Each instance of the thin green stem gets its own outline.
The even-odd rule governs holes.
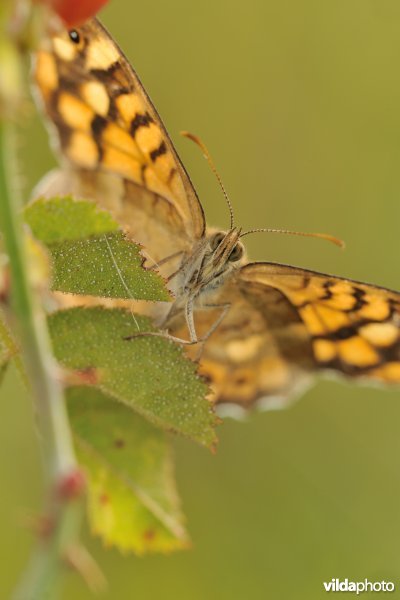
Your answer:
[[[55,589],[67,554],[77,543],[82,510],[81,493],[74,497],[70,489],[62,490],[71,477],[73,487],[75,477],[79,477],[79,470],[75,458],[62,387],[57,378],[57,367],[53,359],[45,315],[39,306],[38,296],[28,277],[29,269],[23,241],[23,228],[21,220],[21,206],[15,174],[16,155],[13,123],[0,121],[0,222],[11,271],[11,298],[16,331],[19,335],[22,353],[29,377],[41,441],[47,491],[47,506],[45,510],[45,520],[46,524],[40,537],[29,567],[22,582],[14,597],[19,600],[40,600],[57,597]]]
[[[70,430],[61,386],[56,377],[57,367],[52,358],[51,347],[44,315],[34,303],[32,295],[32,287],[29,282],[24,249],[21,237],[22,227],[20,212],[21,205],[14,191],[17,187],[10,181],[13,171],[14,147],[13,130],[10,124],[0,123],[0,220],[6,248],[10,263],[12,286],[12,305],[21,340],[35,402],[38,422],[43,444],[43,452],[48,482],[52,482],[76,466]]]

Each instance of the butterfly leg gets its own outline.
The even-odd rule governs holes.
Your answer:
[[[166,332],[140,332],[123,338],[124,340],[129,341],[141,337],[158,337],[184,345],[193,345],[198,343],[203,340],[194,340],[196,341],[187,340],[171,335]]]
[[[194,320],[193,302],[193,298],[189,298],[185,306],[185,318],[189,333],[191,343],[197,343],[199,340],[196,332]]]
[[[145,332],[134,335],[124,339],[131,339],[138,336],[149,335],[158,337],[162,337],[171,341],[177,342],[184,345],[193,345],[203,341],[198,338],[195,328],[193,309],[193,298],[189,298],[185,306],[185,318],[189,333],[190,340],[185,340],[171,335],[166,332]]]
[[[133,334],[123,338],[128,341],[135,338],[149,336],[155,337],[159,337],[184,345],[192,345],[196,344],[201,340],[198,340],[195,329],[193,315],[193,299],[189,299],[185,307],[185,316],[190,336],[190,340],[185,340],[181,338],[171,335],[167,332],[141,332]]]
[[[154,270],[163,265],[183,254],[183,251],[178,251],[164,258],[157,262],[155,261],[148,267],[146,267],[150,270]]]
[[[231,306],[231,303],[225,303],[223,304],[206,304],[201,307],[204,309],[222,309],[221,313],[206,333],[199,341],[201,344],[199,351],[195,357],[195,361],[199,361],[203,352],[204,344],[207,340],[214,332],[219,326],[225,317]]]
[[[197,356],[196,357],[196,361],[200,358],[203,348],[204,343],[218,327],[224,318],[231,305],[229,303],[223,304],[207,304],[202,307],[206,309],[222,309],[221,313],[204,336],[198,338],[195,327],[193,305],[193,298],[190,298],[186,304],[185,309],[185,318],[189,333],[190,340],[186,340],[172,335],[166,332],[139,332],[123,338],[123,339],[128,341],[140,337],[159,337],[184,345],[194,345],[200,343],[201,347]]]
[[[133,334],[124,338],[126,340],[131,340],[138,337],[152,336],[153,337],[159,337],[178,343],[182,345],[194,345],[198,343],[203,341],[203,339],[198,339],[195,328],[193,312],[193,298],[189,298],[185,306],[185,318],[189,333],[190,340],[185,340],[181,338],[171,335],[167,332],[141,332]]]

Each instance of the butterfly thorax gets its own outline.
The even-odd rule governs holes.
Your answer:
[[[177,296],[184,303],[187,298],[199,299],[220,287],[228,275],[243,262],[244,249],[239,239],[241,230],[236,227],[227,232],[214,232],[210,233],[198,241],[191,254],[184,258],[177,278]]]

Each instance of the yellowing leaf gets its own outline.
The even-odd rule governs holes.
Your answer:
[[[175,486],[171,450],[165,434],[147,422],[143,418],[94,389],[81,387],[70,389],[67,394],[70,415],[79,458],[88,478],[88,514],[92,531],[102,539],[106,545],[116,547],[123,552],[133,552],[140,554],[151,552],[168,552],[188,547],[189,541],[185,528]]]

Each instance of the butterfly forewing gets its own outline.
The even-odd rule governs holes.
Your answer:
[[[177,155],[161,121],[138,78],[120,50],[109,35],[96,19],[75,30],[61,32],[44,40],[35,60],[34,78],[47,114],[55,127],[58,144],[64,162],[79,170],[113,173],[122,179],[150,192],[177,214],[182,223],[182,230],[194,239],[200,238],[204,230],[203,211],[188,176]]]
[[[314,357],[319,368],[333,369],[350,376],[363,377],[379,381],[400,383],[400,294],[380,287],[286,266],[260,263],[251,264],[244,268],[241,275],[245,281],[273,287],[279,290],[290,302],[299,315],[307,330]]]
[[[249,263],[220,289],[219,302],[231,302],[231,308],[221,324],[204,345],[200,369],[213,386],[216,402],[236,403],[245,407],[263,399],[265,406],[279,399],[284,402],[297,395],[310,381],[312,375],[328,371],[365,381],[400,384],[400,294],[383,288],[284,265],[269,263]],[[210,329],[219,312],[199,309],[196,314],[197,329],[202,333]]]

